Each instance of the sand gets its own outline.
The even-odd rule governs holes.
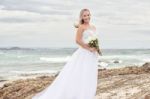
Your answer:
[[[96,95],[95,99],[150,99],[150,63],[146,63],[142,66],[130,66],[122,68],[114,69],[99,69],[98,72],[98,82]],[[31,99],[32,96],[41,91],[51,84],[54,80],[58,74],[57,75],[49,76],[43,76],[32,78],[25,79],[21,79],[5,83],[1,88],[0,86],[0,99]]]

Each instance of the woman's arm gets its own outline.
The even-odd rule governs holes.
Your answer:
[[[89,50],[89,48],[88,44],[85,44],[82,40],[82,39],[84,28],[82,25],[80,25],[77,31],[76,36],[76,43],[80,45],[82,47]]]

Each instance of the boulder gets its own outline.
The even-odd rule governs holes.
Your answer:
[[[150,72],[150,62],[148,62],[142,65],[142,69],[146,72]]]

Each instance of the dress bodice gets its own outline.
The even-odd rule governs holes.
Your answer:
[[[82,39],[84,43],[88,43],[87,39],[89,39],[87,38],[93,35],[97,35],[98,37],[98,32],[97,34],[96,30],[91,29],[87,29],[85,30],[84,30],[83,34]]]

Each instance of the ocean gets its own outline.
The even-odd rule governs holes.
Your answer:
[[[78,48],[22,48],[15,47],[11,48],[0,48],[0,81],[16,79],[17,78],[22,78],[33,75],[48,74],[54,74],[60,71],[63,67],[67,61],[71,56],[77,49]],[[140,66],[147,62],[150,62],[150,49],[102,49],[103,56],[99,56],[99,63],[98,67],[101,68],[117,68],[129,66],[136,66],[136,65]]]

